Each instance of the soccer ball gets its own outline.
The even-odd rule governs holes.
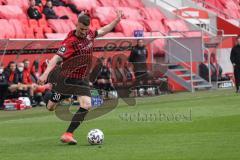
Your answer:
[[[98,129],[94,129],[90,130],[90,131],[87,136],[87,138],[88,142],[92,145],[98,145],[103,143],[104,139],[104,135],[102,131]]]

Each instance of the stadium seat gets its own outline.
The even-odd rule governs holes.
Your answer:
[[[49,20],[48,21],[49,27],[55,31],[57,33],[64,33],[64,29],[63,29],[61,21],[63,20],[57,20],[51,19]]]
[[[5,28],[2,32],[6,33],[5,34],[5,38],[15,38],[15,30],[14,26],[10,23],[9,24],[8,20],[4,19],[0,19],[0,23],[3,28]]]
[[[145,7],[144,6],[144,3],[143,5],[142,1],[138,0],[119,0],[121,1],[121,5],[125,7],[141,8]]]
[[[112,7],[98,7],[98,9],[97,7],[95,11],[94,9],[93,16],[94,17],[95,17],[99,19],[101,24],[101,26],[103,26],[110,23],[111,21],[115,19],[117,15],[116,14],[115,9]]]
[[[27,32],[25,37],[28,39],[34,39],[35,38],[34,34],[29,33],[31,34],[28,33]]]
[[[147,8],[141,8],[140,10],[141,14],[145,19],[152,20],[160,20],[165,19],[165,16],[158,10],[160,9],[149,7],[145,7]]]
[[[143,21],[145,25],[145,27],[148,32],[159,31],[164,34],[167,34],[166,28],[165,27],[162,23],[161,21],[157,20],[146,20],[144,21]]]
[[[70,9],[70,8],[62,6],[57,6],[59,7],[53,7],[53,9],[58,16],[60,17],[64,16],[68,16],[69,18],[70,19],[74,21],[77,21],[77,15],[73,13]]]
[[[5,0],[7,5],[15,5],[20,7],[25,11],[28,9],[29,5],[29,1],[27,0]]]
[[[165,27],[166,26],[169,30],[170,31],[189,31],[189,30],[186,23],[183,21],[179,19],[175,20],[165,19],[167,20],[164,20]]]
[[[71,20],[62,20],[61,23],[62,26],[64,31],[63,33],[67,33],[76,28],[75,27],[75,26]]]
[[[127,19],[138,20],[142,20],[143,18],[140,13],[139,13],[137,9],[132,8],[128,7],[117,7],[117,10],[119,10],[123,11],[124,15],[124,18]]]
[[[75,5],[76,6],[78,10],[87,10],[91,12],[93,8],[94,10],[97,6],[98,8],[98,5],[97,0],[81,0],[81,2],[78,1],[80,0],[71,0],[71,3]]]
[[[9,23],[13,26],[15,30],[15,34],[16,36],[14,37],[19,38],[25,38],[24,28],[21,21],[16,19],[12,19],[8,21],[10,22]]]
[[[4,6],[0,6],[0,18],[5,19],[26,19],[27,17],[25,13],[23,11],[19,6],[9,5],[2,5]]]
[[[71,20],[61,20],[63,19],[54,20],[50,19],[52,20],[48,20],[48,23],[50,27],[51,28],[57,33],[67,33],[76,28],[75,27],[75,26]]]
[[[46,19],[42,18],[43,19],[38,20],[38,27],[41,28],[42,28],[43,32],[46,33],[52,33],[52,29],[49,27],[47,22]]]
[[[47,33],[44,35],[48,38],[46,39],[63,39],[67,37],[67,33]]]
[[[120,1],[121,0],[99,0],[101,6],[108,7],[117,7],[121,6]]]
[[[33,19],[29,19],[28,22],[29,22],[29,26],[32,28],[38,28],[38,21]]]
[[[116,26],[115,31],[120,32],[121,32],[126,36],[133,36],[134,31],[137,30],[143,30],[145,31],[144,25],[142,25],[139,21],[129,20],[123,20]]]
[[[35,36],[35,38],[42,39],[46,38],[45,37],[43,33],[36,33]]]

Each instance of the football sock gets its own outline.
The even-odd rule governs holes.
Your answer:
[[[85,109],[80,107],[79,109],[74,115],[70,124],[69,129],[68,127],[67,132],[72,133],[79,127],[80,123],[84,121],[84,119],[88,112],[89,111]]]

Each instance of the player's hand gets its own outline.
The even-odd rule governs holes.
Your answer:
[[[46,83],[47,79],[47,78],[46,74],[42,74],[39,78],[38,80],[38,84],[42,85]]]
[[[120,21],[123,17],[124,16],[123,11],[119,10],[116,11],[117,17],[117,19]]]

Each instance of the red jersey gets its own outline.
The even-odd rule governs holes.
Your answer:
[[[62,43],[62,45],[59,49],[57,53],[59,56],[63,58],[62,69],[61,73],[64,77],[78,79],[82,79],[86,77],[89,73],[89,71],[91,67],[93,48],[94,44],[94,39],[95,39],[97,35],[97,31],[93,32],[94,31],[89,30],[86,36],[86,38],[80,38],[75,35],[76,30],[74,30],[69,33],[67,37]]]
[[[24,69],[23,74],[23,84],[32,84],[31,75],[30,71],[28,69]]]

